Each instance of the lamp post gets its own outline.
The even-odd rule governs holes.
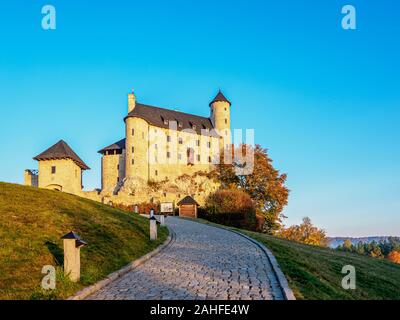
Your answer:
[[[151,209],[150,212],[150,240],[155,241],[153,240],[157,240],[157,221],[154,215],[154,209]]]
[[[78,282],[80,279],[80,249],[84,246],[88,244],[81,239],[79,235],[78,235],[72,231],[62,237],[63,241],[64,253],[64,273],[69,277],[72,282]]]

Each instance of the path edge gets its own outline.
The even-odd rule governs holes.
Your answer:
[[[281,287],[283,294],[287,301],[288,300],[296,300],[296,298],[292,290],[289,285],[287,280],[280,267],[275,257],[271,251],[263,244],[256,240],[242,233],[235,230],[233,230],[225,229],[237,234],[245,238],[253,243],[259,247],[266,255],[270,262],[272,266],[272,268],[276,276],[280,287]]]
[[[283,293],[284,298],[287,300],[297,300],[292,290],[289,285],[287,280],[280,267],[275,257],[271,251],[263,244],[256,240],[238,231],[231,229],[228,227],[220,225],[203,223],[204,224],[213,227],[219,228],[224,230],[229,231],[243,237],[256,245],[265,253],[268,259],[271,264],[273,270],[278,281],[278,283]],[[193,219],[187,219],[187,220],[199,223],[202,223]]]
[[[176,236],[173,230],[168,226],[166,226],[169,232],[169,234],[167,238],[162,245],[158,246],[156,249],[137,259],[131,262],[126,266],[121,269],[110,274],[104,279],[99,281],[96,283],[81,290],[71,297],[67,298],[67,300],[84,300],[84,299],[100,290],[106,286],[117,280],[126,274],[130,272],[150,259],[156,255],[169,246]]]

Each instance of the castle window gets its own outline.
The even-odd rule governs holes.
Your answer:
[[[180,137],[178,140],[179,145],[180,144],[183,144],[183,139]]]
[[[167,158],[170,158],[171,157],[171,153],[169,152],[167,152]]]
[[[210,148],[211,148],[211,142],[207,142],[207,147]]]
[[[211,156],[208,157],[208,162],[211,163],[212,161]]]
[[[182,155],[180,154],[178,154],[178,160],[181,160],[182,159]]]
[[[200,162],[200,155],[197,155],[197,161]]]
[[[167,193],[165,192],[163,193],[164,197],[167,197]]]
[[[196,140],[196,146],[200,146],[200,140]]]
[[[134,160],[133,158],[131,162],[132,164],[133,166],[134,164]]]
[[[188,148],[187,151],[187,164],[189,165],[193,165],[194,163],[194,150],[192,148]]]
[[[134,146],[132,146],[132,153],[134,153]]]
[[[229,123],[228,122],[227,118],[226,120],[225,118],[225,124]]]
[[[117,166],[117,170],[121,169],[120,168],[119,163]]]
[[[224,108],[225,111],[227,111],[227,108]]]
[[[206,127],[203,123],[202,125],[202,128],[205,129],[206,129]]]
[[[134,136],[135,130],[133,129],[132,128],[131,135]]]
[[[171,136],[167,136],[167,142],[171,142]]]
[[[52,166],[51,169],[51,173],[54,174],[56,173],[56,166]]]
[[[155,176],[158,176],[158,170],[155,170]]]
[[[117,183],[119,183],[120,179],[121,178],[117,177]]]

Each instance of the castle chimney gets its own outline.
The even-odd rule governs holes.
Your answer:
[[[132,88],[132,93],[128,94],[128,113],[132,112],[134,110],[136,103],[136,98],[135,96],[134,91]]]

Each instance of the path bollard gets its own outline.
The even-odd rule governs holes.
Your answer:
[[[161,214],[160,217],[160,222],[161,226],[165,226],[165,215]]]
[[[73,282],[78,282],[80,279],[80,248],[88,244],[80,238],[77,234],[72,231],[64,236],[60,239],[63,239],[64,255],[64,273],[69,276],[70,280]]]
[[[157,221],[153,214],[153,216],[150,219],[150,240],[153,240],[151,241],[157,240]]]

